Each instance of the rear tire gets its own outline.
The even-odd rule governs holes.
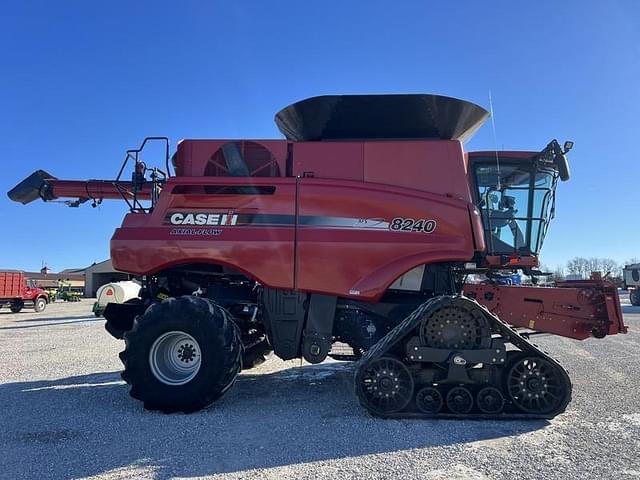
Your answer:
[[[222,396],[232,385],[241,368],[241,358],[243,351],[239,329],[224,310],[208,299],[190,296],[184,296],[165,300],[148,308],[144,315],[136,317],[132,329],[124,333],[125,349],[120,355],[125,368],[121,376],[131,387],[129,395],[144,402],[145,409],[162,411],[166,413],[179,412],[190,413],[206,407]]]
[[[18,301],[11,304],[10,307],[11,312],[15,313],[19,313],[22,310],[24,306],[24,302],[20,301]]]
[[[34,304],[34,309],[36,313],[37,313],[41,312],[45,310],[47,304],[46,300],[42,297],[41,297],[37,299],[36,300]]]

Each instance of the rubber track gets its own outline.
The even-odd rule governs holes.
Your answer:
[[[369,363],[385,354],[399,341],[411,333],[420,323],[422,318],[441,307],[446,306],[456,299],[462,299],[481,309],[489,321],[492,332],[501,334],[506,341],[517,347],[522,352],[531,356],[543,358],[556,367],[563,377],[568,391],[566,400],[555,411],[543,414],[521,413],[513,412],[494,414],[475,413],[463,414],[442,413],[434,414],[425,414],[421,412],[398,412],[382,414],[368,410],[370,414],[381,418],[396,419],[498,419],[550,419],[564,412],[571,399],[572,384],[566,370],[554,359],[536,345],[525,339],[515,330],[473,299],[460,295],[443,295],[429,300],[418,307],[364,354],[356,363],[355,390],[361,404],[366,407],[365,403],[360,397],[360,390],[357,385],[360,370],[366,368]],[[508,394],[502,389],[506,401],[508,401]]]

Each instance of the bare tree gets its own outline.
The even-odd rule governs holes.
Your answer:
[[[568,261],[566,268],[569,274],[581,276],[579,277],[583,278],[587,278],[589,269],[589,260],[583,257],[575,257]]]
[[[556,282],[565,280],[565,274],[564,267],[560,265],[558,265],[553,272],[553,274],[552,279]]]
[[[600,272],[604,275],[608,275],[612,278],[616,278],[620,276],[621,272],[620,265],[614,260],[610,258],[603,258],[593,257],[589,258],[579,257],[575,257],[567,262],[567,271],[571,274],[580,276],[582,278],[589,278],[592,272]]]
[[[610,258],[601,258],[600,261],[601,272],[605,275],[609,275],[610,278],[616,278],[621,276],[621,269],[619,264],[614,260]]]

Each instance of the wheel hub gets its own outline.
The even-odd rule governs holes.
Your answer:
[[[196,351],[194,347],[190,343],[185,343],[180,346],[178,350],[178,356],[182,361],[186,363],[194,361],[196,357]]]
[[[201,354],[198,342],[190,335],[181,331],[171,331],[163,334],[155,340],[151,347],[149,354],[149,364],[151,372],[157,380],[167,385],[178,386],[186,384],[196,376],[201,366]]]
[[[379,381],[380,393],[388,393],[393,392],[393,383],[394,383],[393,379],[386,377],[384,377]]]
[[[539,393],[543,391],[544,391],[546,385],[538,378],[529,378],[526,383],[528,391],[529,390],[535,393]]]

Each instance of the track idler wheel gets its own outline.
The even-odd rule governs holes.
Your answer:
[[[509,398],[520,410],[529,413],[554,416],[558,410],[563,411],[569,401],[571,385],[564,371],[545,359],[528,356],[520,356],[513,361],[508,371],[506,381]]]
[[[415,402],[417,407],[422,413],[429,414],[436,414],[442,409],[444,402],[442,395],[436,387],[424,387],[417,393]]]
[[[466,414],[470,412],[473,407],[473,396],[470,390],[464,387],[453,387],[448,393],[446,397],[446,404],[451,413],[458,414]]]
[[[505,401],[501,391],[494,387],[485,387],[479,391],[476,397],[476,403],[479,410],[484,413],[489,414],[498,414],[503,410]]]
[[[356,392],[361,404],[371,413],[382,416],[401,411],[409,404],[413,397],[414,383],[411,374],[405,365],[398,359],[387,356],[383,356],[373,361],[358,372],[356,379]]]

